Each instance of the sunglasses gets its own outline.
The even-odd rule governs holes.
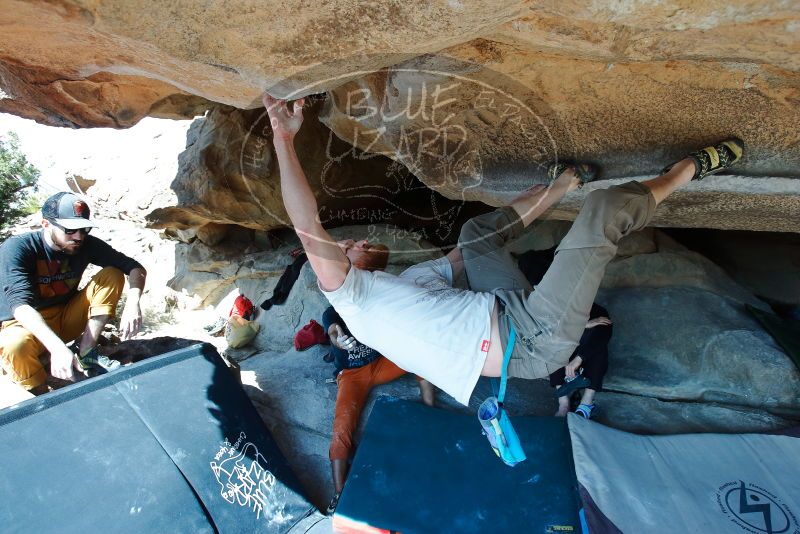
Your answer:
[[[67,229],[51,220],[51,224],[52,224],[61,230],[67,235],[73,235],[78,232],[85,234],[83,235],[88,235],[92,229],[91,227],[74,229]]]

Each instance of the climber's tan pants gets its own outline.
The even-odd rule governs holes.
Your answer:
[[[508,368],[508,376],[524,378],[543,378],[565,365],[576,347],[584,330],[607,264],[616,254],[618,242],[623,236],[646,226],[655,212],[656,202],[649,189],[640,183],[633,181],[621,185],[590,192],[570,230],[558,247],[554,261],[534,291],[505,245],[520,235],[524,229],[522,222],[512,207],[505,207],[471,219],[462,228],[459,242],[470,287],[476,291],[494,292],[500,305],[499,324],[503,351],[508,344],[509,324],[513,323],[517,331],[517,340]]]

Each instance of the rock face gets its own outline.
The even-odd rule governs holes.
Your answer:
[[[800,234],[767,234],[752,232],[727,232],[723,234],[709,230],[702,231],[691,230],[689,231],[672,231],[677,235],[693,250],[700,252],[722,268],[740,284],[755,294],[771,303],[800,309]]]
[[[222,245],[210,247],[198,240],[188,244],[179,244],[176,248],[176,274],[168,284],[174,290],[185,291],[198,297],[203,305],[217,304],[232,288],[237,288],[257,305],[272,295],[277,280],[293,259],[288,253],[301,244],[293,233],[277,237],[275,250],[260,250],[256,245],[228,240]],[[291,293],[286,304],[261,313],[266,318],[262,327],[268,330],[258,338],[259,347],[269,350],[288,350],[294,331],[311,318],[319,317],[327,304],[316,285],[316,278],[306,263],[295,285],[300,289]],[[441,250],[415,234],[410,235],[391,225],[350,226],[333,229],[330,234],[336,239],[369,239],[385,243],[391,247],[389,272],[401,270],[413,264],[441,256]]]
[[[605,423],[630,430],[671,433],[693,431],[742,431],[772,428],[786,424],[785,419],[800,419],[799,373],[790,359],[745,308],[745,303],[766,310],[767,306],[703,256],[689,250],[658,231],[636,233],[624,239],[617,256],[608,266],[597,301],[608,309],[614,322],[609,369],[599,403],[610,411],[600,417]],[[238,253],[238,258],[222,259],[200,259],[201,243],[186,247],[190,256],[179,262],[189,268],[171,283],[172,288],[205,295],[206,302],[215,302],[235,287],[257,304],[272,295],[277,279],[292,259],[286,254],[296,243],[290,242],[273,252]],[[252,349],[274,353],[292,352],[291,341],[293,334],[311,319],[319,320],[328,303],[317,287],[315,274],[305,265],[286,302],[258,315],[261,330]],[[441,251],[415,238],[396,243],[395,250],[405,251],[391,256],[390,272],[399,272],[411,264],[441,255]],[[559,241],[565,227],[563,223],[546,223],[528,232],[511,250],[549,248]],[[549,412],[549,392],[520,380],[519,399],[509,401],[519,412],[542,414]],[[334,237],[361,237],[369,230],[365,227],[345,227],[334,230]],[[378,239],[392,240],[392,227],[382,227]],[[695,414],[696,420],[679,419],[667,422],[671,416]],[[659,425],[647,427],[652,422],[651,411],[658,414]],[[458,408],[451,400],[441,399],[445,404]],[[702,407],[713,405],[712,416]],[[254,370],[260,366],[254,361],[247,364]]]
[[[662,288],[629,288],[601,293],[598,300],[607,305],[615,324],[610,351],[614,354],[605,386],[609,391],[628,393],[670,401],[718,403],[765,410],[772,413],[796,417],[800,415],[800,398],[795,387],[800,377],[792,362],[775,342],[743,308],[740,304],[710,292],[691,287],[674,286]],[[659,327],[647,328],[657,322]]]
[[[752,178],[722,179],[691,188],[664,208],[669,211],[657,225],[798,231],[797,170],[800,160],[800,72],[800,7],[787,2],[713,1],[700,4],[616,2],[612,3],[436,0],[425,4],[339,0],[322,5],[296,1],[253,6],[210,3],[201,12],[195,5],[146,3],[138,0],[29,2],[2,0],[0,47],[0,109],[56,125],[128,127],[145,115],[183,117],[205,110],[209,101],[246,109],[260,107],[258,96],[265,88],[282,97],[329,92],[324,120],[340,138],[366,151],[383,153],[404,165],[425,184],[452,199],[480,200],[494,205],[542,177],[542,164],[555,157],[588,159],[602,165],[606,178],[651,175],[692,148],[735,134],[748,142],[748,154],[735,172]],[[238,218],[211,202],[205,208],[211,221]],[[574,217],[577,201],[553,216]],[[711,203],[710,209],[692,210],[696,202]]]
[[[151,227],[190,232],[206,244],[213,245],[222,241],[229,227],[241,227],[264,231],[291,226],[280,194],[280,175],[272,144],[271,131],[264,109],[244,111],[228,107],[215,107],[207,117],[196,119],[187,134],[187,149],[179,156],[179,169],[171,187],[177,198],[176,206],[156,209],[147,217]],[[362,225],[387,222],[413,229],[423,237],[436,242],[455,240],[457,231],[464,219],[487,207],[447,198],[423,185],[403,166],[383,156],[364,152],[341,140],[315,118],[323,102],[317,100],[305,110],[306,118],[294,143],[302,166],[316,195],[321,222],[328,227],[356,224]]]
[[[592,58],[542,54],[524,56],[512,45],[475,41],[446,50],[443,56],[419,57],[332,89],[321,118],[342,138],[357,146],[389,155],[413,171],[424,183],[448,197],[482,201],[497,206],[532,183],[544,183],[547,163],[556,159],[590,161],[600,165],[603,179],[623,177],[642,179],[657,175],[664,166],[680,159],[689,151],[726,137],[738,136],[747,141],[747,155],[732,172],[763,177],[717,177],[684,188],[665,203],[655,225],[798,232],[799,187],[793,176],[800,160],[800,153],[786,144],[786,136],[775,131],[792,130],[790,123],[800,118],[800,107],[794,99],[766,102],[766,89],[744,83],[745,70],[755,73],[751,64],[726,65],[715,89],[689,81],[705,79],[708,66],[692,62],[618,63]],[[573,219],[584,195],[576,192],[551,215],[556,218]],[[787,71],[791,94],[799,94],[800,76]],[[764,129],[764,124],[775,125],[777,130]],[[595,187],[608,187],[605,179]]]
[[[350,0],[340,0],[324,5],[293,2],[267,2],[257,6],[210,3],[201,8],[191,2],[173,5],[140,1],[117,0],[109,2],[59,0],[48,5],[12,0],[4,0],[0,16],[4,31],[0,43],[0,54],[6,72],[14,70],[14,78],[37,83],[38,91],[13,90],[12,84],[4,80],[4,89],[16,102],[14,110],[58,125],[99,126],[134,120],[137,115],[127,101],[135,100],[157,106],[167,98],[180,102],[186,93],[242,109],[255,107],[263,90],[295,77],[291,85],[319,82],[323,78],[336,79],[344,72],[377,70],[396,61],[398,50],[404,58],[435,51],[476,37],[521,15],[522,1],[456,3],[438,0],[423,8],[402,2],[375,2],[368,5]],[[61,86],[60,81],[89,81],[83,85],[98,94],[102,88],[126,85],[140,90],[124,94],[107,93],[98,99],[84,92],[74,97]],[[112,116],[104,119],[90,108],[99,101],[111,104]],[[298,74],[319,63],[326,66],[312,78]],[[110,85],[105,87],[96,77],[103,76]],[[323,90],[339,84],[330,81]]]

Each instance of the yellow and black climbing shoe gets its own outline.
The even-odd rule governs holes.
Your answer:
[[[547,175],[551,182],[557,178],[565,171],[570,168],[574,168],[577,176],[581,182],[581,186],[589,182],[596,180],[598,175],[598,168],[595,166],[588,163],[574,163],[561,161],[552,163],[548,166]]]
[[[693,160],[696,168],[693,180],[701,180],[709,175],[718,173],[732,166],[740,160],[744,152],[744,142],[737,138],[732,138],[721,142],[714,146],[710,146],[689,154],[687,157]],[[664,169],[661,174],[664,174],[670,170],[674,164],[672,164]]]

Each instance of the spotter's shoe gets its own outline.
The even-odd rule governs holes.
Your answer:
[[[740,160],[744,152],[744,142],[740,139],[736,138],[732,138],[721,142],[714,146],[710,146],[694,152],[689,153],[687,157],[693,160],[696,168],[693,180],[701,180],[707,176],[718,173],[732,166]],[[676,164],[674,163],[663,169],[662,174],[667,172]]]
[[[79,369],[88,377],[95,376],[113,371],[117,369],[121,366],[120,362],[109,358],[99,352],[98,347],[93,347],[84,356],[76,355],[76,359]]]

